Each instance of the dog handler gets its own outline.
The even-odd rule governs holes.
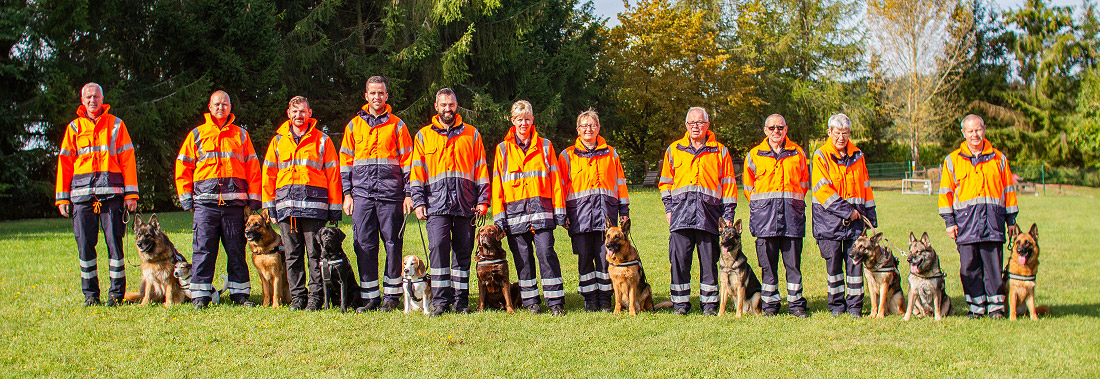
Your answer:
[[[863,233],[865,226],[861,216],[865,216],[874,226],[878,226],[874,200],[863,153],[849,140],[851,129],[850,119],[844,113],[831,116],[827,125],[828,141],[813,154],[812,193],[813,233],[826,264],[828,301],[828,308],[835,317],[847,311],[853,318],[861,317],[863,298],[862,264],[854,264],[848,253],[855,240]]]
[[[452,307],[456,313],[468,313],[470,264],[474,240],[474,215],[481,216],[487,212],[489,199],[489,181],[483,141],[478,131],[472,126],[463,122],[457,111],[457,97],[451,89],[443,88],[436,92],[434,106],[437,112],[430,124],[423,127],[415,136],[410,175],[409,193],[417,218],[427,222],[431,284],[433,300],[432,316],[438,316]]]
[[[194,308],[206,308],[216,294],[213,283],[219,238],[226,251],[228,277],[226,287],[232,302],[250,307],[257,305],[249,299],[251,287],[245,255],[245,239],[243,234],[247,213],[260,207],[260,163],[247,131],[232,123],[236,119],[231,112],[231,102],[228,93],[219,90],[211,94],[204,123],[193,129],[186,137],[180,149],[175,168],[175,183],[181,206],[184,210],[193,211],[193,269],[190,287]]]
[[[600,126],[598,115],[594,110],[590,109],[577,116],[577,138],[575,144],[563,150],[560,155],[559,166],[563,171],[562,177],[567,217],[565,227],[570,234],[574,254],[578,255],[578,270],[579,276],[578,291],[583,297],[586,311],[611,311],[613,290],[608,272],[608,264],[604,247],[604,231],[610,226],[618,226],[629,217],[629,198],[620,158],[615,149],[607,145],[603,137],[599,136]]]
[[[392,112],[388,101],[388,87],[384,77],[372,76],[367,81],[364,96],[367,102],[347,124],[340,149],[340,172],[344,198],[343,207],[345,214],[353,216],[354,244],[364,307],[359,308],[361,312],[376,309],[381,302],[383,311],[392,311],[398,307],[402,293],[401,268],[403,237],[400,233],[404,220],[403,215],[411,212],[412,200],[406,198],[411,164],[412,143],[406,124]],[[379,238],[380,234],[386,250],[386,261],[381,294],[379,290],[378,265]]]
[[[704,315],[716,315],[718,311],[719,292],[717,276],[717,264],[720,253],[719,234],[719,222],[732,227],[737,203],[736,179],[731,157],[726,147],[717,141],[714,133],[709,130],[709,116],[703,107],[692,107],[687,112],[685,119],[686,136],[667,147],[658,184],[666,212],[666,221],[670,224],[669,257],[671,264],[671,279],[670,292],[675,314],[686,315],[690,309],[692,250],[697,250],[700,262],[700,291],[699,302]]]
[[[103,90],[97,83],[87,83],[80,91],[81,106],[76,111],[78,117],[66,126],[58,157],[55,203],[61,215],[72,218],[80,265],[82,290],[85,297],[84,306],[100,305],[100,290],[98,278],[96,245],[101,227],[108,250],[110,286],[107,306],[117,306],[123,299],[126,283],[122,241],[126,231],[123,222],[123,207],[131,213],[137,209],[138,190],[134,149],[126,127],[122,120],[109,113],[110,105],[103,103]]]
[[[781,251],[786,273],[787,297],[790,314],[800,318],[809,317],[806,300],[802,297],[803,289],[800,267],[805,229],[805,194],[810,185],[805,153],[801,147],[786,138],[787,125],[784,118],[776,113],[766,117],[764,130],[766,137],[760,144],[749,151],[745,159],[743,180],[745,194],[750,203],[750,231],[756,239],[756,249],[762,273],[762,297],[764,314],[770,316],[777,314],[781,298],[778,291],[777,264]]]
[[[495,150],[492,186],[492,206],[494,214],[494,223],[506,233],[517,271],[523,305],[533,314],[540,313],[535,261],[537,255],[546,303],[552,315],[564,315],[564,289],[559,260],[553,246],[555,241],[553,231],[558,224],[564,226],[566,219],[565,198],[554,148],[548,139],[539,137],[533,123],[533,108],[527,100],[521,100],[514,103],[511,109],[511,119],[513,126]]]
[[[939,214],[945,221],[947,235],[955,240],[960,256],[960,275],[969,311],[968,318],[979,318],[985,314],[993,318],[1003,318],[1004,296],[999,294],[1002,283],[1003,244],[1006,240],[1006,224],[1009,236],[1019,234],[1020,230],[1015,221],[1019,212],[1013,178],[1006,156],[992,146],[985,138],[985,123],[979,116],[971,114],[962,119],[961,126],[964,142],[944,159],[939,194]]]
[[[286,263],[292,310],[319,310],[322,305],[322,287],[320,267],[321,248],[316,238],[319,230],[329,221],[338,222],[342,217],[342,190],[337,159],[337,149],[328,136],[317,128],[317,120],[311,118],[312,111],[306,97],[296,96],[290,100],[287,115],[289,119],[278,128],[268,147],[262,170],[262,197],[269,214],[279,225],[286,254]],[[309,277],[308,292],[306,286],[305,265],[304,257],[308,262]]]

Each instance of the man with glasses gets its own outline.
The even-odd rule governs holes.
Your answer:
[[[781,299],[778,290],[777,267],[778,256],[782,253],[786,274],[789,314],[801,318],[809,317],[806,300],[802,296],[802,278],[800,270],[802,242],[805,232],[805,194],[809,186],[809,175],[806,156],[802,148],[786,138],[787,125],[782,115],[772,113],[765,121],[764,131],[767,137],[760,144],[749,151],[745,159],[743,180],[745,194],[750,203],[750,232],[756,238],[756,249],[762,272],[762,290],[763,310],[766,317],[778,314]]]
[[[690,309],[692,250],[697,250],[701,264],[699,302],[704,315],[716,315],[718,311],[717,261],[719,257],[719,222],[732,227],[737,197],[735,175],[730,155],[726,147],[716,141],[715,133],[709,131],[709,116],[703,107],[693,107],[688,110],[685,121],[686,131],[685,136],[668,147],[663,161],[659,185],[670,229],[669,246],[669,257],[671,264],[671,297],[676,315],[686,315]]]

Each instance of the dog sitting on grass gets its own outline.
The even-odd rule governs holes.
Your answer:
[[[168,306],[182,302],[185,295],[184,290],[179,281],[174,275],[176,264],[175,254],[176,249],[165,233],[160,229],[158,217],[154,213],[147,222],[143,222],[140,216],[134,215],[133,226],[137,248],[141,261],[142,277],[139,287],[139,293],[127,292],[124,296],[124,300],[134,302],[140,299],[140,305],[146,305],[152,302],[163,303]]]
[[[347,256],[343,250],[342,244],[346,236],[340,229],[333,227],[322,227],[315,237],[322,249],[322,256],[320,262],[320,267],[323,284],[324,303],[329,306],[338,304],[343,312],[347,312],[349,308],[353,310],[359,306],[361,295],[358,280],[353,271]]]

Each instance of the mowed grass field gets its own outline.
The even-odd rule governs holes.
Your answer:
[[[0,377],[620,377],[624,378],[723,377],[1094,377],[1100,375],[1100,255],[1100,224],[1097,220],[1099,190],[1075,188],[1071,195],[1020,196],[1020,222],[1025,229],[1035,221],[1040,227],[1041,262],[1037,294],[1040,303],[1052,306],[1054,316],[1037,321],[969,320],[959,315],[937,322],[926,318],[903,323],[898,315],[879,320],[832,317],[825,307],[825,271],[814,240],[806,238],[802,265],[812,318],[709,317],[699,314],[697,271],[693,287],[693,313],[685,318],[665,311],[635,316],[584,312],[577,290],[576,260],[565,231],[558,229],[557,248],[566,282],[568,314],[562,317],[491,312],[433,318],[403,313],[342,314],[335,310],[300,312],[221,305],[198,311],[188,305],[166,308],[162,306],[82,307],[77,259],[70,221],[63,218],[0,223]],[[936,197],[881,191],[876,194],[881,228],[894,243],[906,244],[909,231],[929,231],[947,274],[948,290],[958,313],[966,312],[958,276],[958,257],[936,213]],[[669,299],[668,231],[657,191],[632,187],[633,232],[658,301]],[[191,252],[190,213],[159,213],[165,230],[186,256]],[[415,221],[406,230],[406,254],[424,255]],[[106,298],[106,254],[100,242],[100,279]],[[127,267],[128,289],[135,290],[140,279],[139,269]],[[130,263],[138,263],[131,232],[124,243]],[[745,251],[756,268],[753,240],[745,231]],[[221,288],[226,259],[219,257],[216,284]],[[260,285],[253,273],[253,300],[259,300]],[[748,218],[744,197],[737,217]],[[472,280],[472,302],[476,304],[476,280]],[[344,248],[352,255],[350,238]]]

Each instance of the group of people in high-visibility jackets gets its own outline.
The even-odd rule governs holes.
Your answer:
[[[413,136],[388,104],[388,84],[382,76],[367,79],[364,105],[347,124],[339,147],[318,128],[307,99],[298,95],[289,101],[287,115],[260,161],[247,131],[235,125],[229,94],[219,90],[211,95],[204,123],[191,130],[180,147],[175,173],[180,206],[194,213],[192,300],[195,308],[206,308],[217,293],[212,282],[219,240],[228,258],[226,290],[232,302],[252,307],[243,233],[246,215],[263,207],[280,228],[283,239],[292,309],[318,310],[322,305],[317,232],[327,223],[352,215],[354,242],[363,305],[359,312],[397,309],[402,292],[401,268],[404,214],[427,221],[429,273],[435,314],[469,312],[469,281],[475,222],[492,208],[492,222],[505,232],[516,269],[522,306],[532,313],[542,312],[539,283],[550,314],[563,315],[565,290],[553,232],[558,225],[567,229],[578,261],[578,288],[588,312],[612,309],[612,290],[602,232],[629,219],[629,198],[619,154],[601,137],[598,113],[591,109],[578,115],[576,143],[558,153],[549,140],[537,134],[532,104],[521,99],[511,106],[512,128],[493,150],[491,172],[481,134],[458,115],[458,97],[447,87],[435,93],[435,116]],[[863,154],[850,140],[851,121],[841,113],[828,120],[828,141],[808,159],[803,149],[786,137],[787,123],[776,113],[764,120],[765,139],[745,155],[742,179],[744,195],[749,201],[749,224],[762,274],[761,295],[765,315],[777,315],[781,301],[777,272],[780,256],[786,271],[786,295],[790,315],[808,317],[800,269],[806,225],[806,192],[812,193],[813,233],[826,264],[829,311],[860,316],[863,295],[862,270],[847,253],[868,222],[877,225],[874,199]],[[60,214],[73,217],[86,305],[99,304],[95,243],[101,225],[108,245],[111,285],[107,305],[118,305],[126,288],[121,242],[124,210],[135,211],[138,196],[134,152],[124,123],[109,113],[101,87],[91,82],[82,88],[78,118],[68,125],[59,155],[56,200]],[[684,136],[665,150],[658,186],[669,226],[670,295],[676,315],[690,312],[692,251],[696,251],[700,261],[699,305],[706,316],[718,313],[719,228],[733,225],[738,193],[732,155],[710,130],[707,110],[694,106],[687,111]],[[1006,157],[984,139],[984,122],[972,114],[961,122],[965,143],[945,158],[939,208],[949,236],[956,240],[962,263],[960,274],[972,317],[1003,315],[1003,300],[998,294],[1005,231],[1018,233],[1015,191]],[[386,249],[383,277],[378,275],[380,245]]]

